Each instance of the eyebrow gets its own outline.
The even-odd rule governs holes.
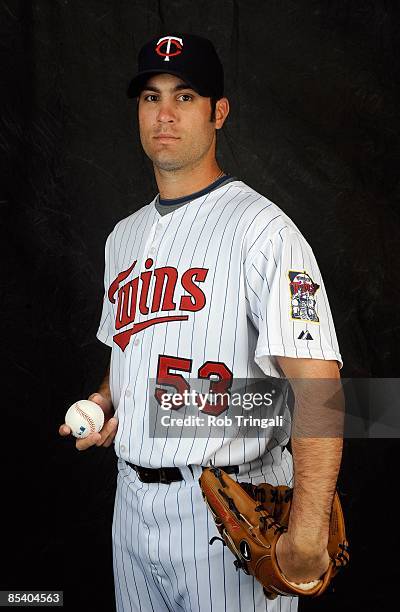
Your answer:
[[[173,89],[172,91],[174,92],[186,89],[190,89],[194,91],[193,87],[186,83],[180,83],[182,84],[177,84]],[[145,85],[142,91],[150,91],[158,93],[163,93],[160,89],[155,86],[151,85]]]

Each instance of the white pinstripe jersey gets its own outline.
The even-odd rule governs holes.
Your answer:
[[[115,444],[116,455],[132,463],[150,467],[184,466],[191,464],[206,465],[211,458],[217,465],[236,465],[261,460],[267,464],[273,462],[271,449],[288,441],[289,430],[278,432],[271,428],[260,430],[258,437],[232,439],[221,437],[178,438],[174,437],[155,438],[149,435],[149,380],[159,377],[161,364],[188,380],[210,370],[226,368],[237,378],[283,377],[275,356],[303,357],[332,360],[342,363],[329,304],[319,269],[311,248],[296,226],[278,206],[239,180],[234,180],[189,201],[169,214],[159,215],[154,201],[117,223],[107,240],[105,250],[105,293],[102,315],[97,338],[112,348],[110,382],[112,397],[119,421]]]

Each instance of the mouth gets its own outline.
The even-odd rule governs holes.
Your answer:
[[[156,140],[160,142],[168,142],[177,140],[180,138],[170,135],[166,134],[162,134],[154,137],[152,137]]]

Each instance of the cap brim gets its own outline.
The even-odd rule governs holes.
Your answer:
[[[155,74],[161,74],[165,73],[173,75],[179,77],[193,89],[201,95],[206,96],[210,96],[213,94],[201,92],[198,87],[189,81],[185,75],[178,71],[171,70],[165,69],[162,70],[158,69],[152,69],[138,73],[129,84],[127,91],[128,98],[138,97],[149,77]]]

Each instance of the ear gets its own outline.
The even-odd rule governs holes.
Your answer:
[[[229,113],[230,108],[228,98],[224,97],[216,101],[215,118],[215,125],[216,129],[221,129]]]

